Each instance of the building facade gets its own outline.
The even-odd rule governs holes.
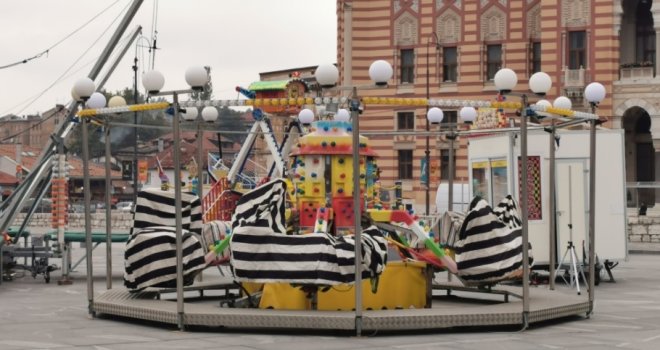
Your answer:
[[[606,98],[598,107],[598,114],[607,118],[606,127],[626,129],[626,159],[627,181],[655,181],[657,149],[660,145],[660,126],[652,125],[660,106],[660,99],[655,92],[660,86],[655,49],[660,20],[660,2],[649,0],[474,0],[338,0],[337,5],[337,55],[341,84],[345,86],[358,86],[370,84],[368,69],[373,60],[384,59],[393,65],[395,75],[386,89],[360,89],[359,96],[406,97],[444,99],[494,100],[497,94],[492,80],[499,68],[511,68],[518,74],[517,92],[526,92],[529,77],[540,70],[550,75],[554,84],[545,98],[551,101],[561,95],[571,98],[575,110],[589,110],[582,96],[585,86],[596,81],[603,84],[608,92]],[[458,182],[468,181],[466,139],[455,143],[456,174],[447,174],[449,141],[442,137],[429,137],[428,146],[426,136],[403,135],[399,136],[372,135],[372,146],[380,154],[381,180],[384,186],[391,186],[395,180],[402,180],[404,192],[408,193],[418,209],[423,208],[427,190],[422,180],[422,162],[428,148],[431,161],[430,202],[434,203],[435,189],[451,175]],[[360,116],[361,131],[423,131],[427,129],[426,107],[405,106],[389,107],[369,106]],[[457,117],[457,111],[445,110],[443,122],[456,123],[458,128],[463,127]]]

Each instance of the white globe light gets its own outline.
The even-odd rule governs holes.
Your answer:
[[[218,116],[218,110],[214,107],[210,106],[206,106],[202,111],[202,119],[207,122],[213,122],[217,120]]]
[[[570,110],[572,107],[572,103],[570,99],[564,96],[559,96],[554,100],[553,105],[555,108],[562,109],[566,109]]]
[[[143,74],[142,79],[142,83],[144,88],[150,93],[157,93],[163,88],[164,84],[164,76],[160,72],[155,70],[151,70]]]
[[[72,87],[71,90],[71,94],[72,98],[76,101],[80,101],[81,99],[79,95],[77,95],[74,87]]]
[[[438,124],[443,121],[443,116],[444,118],[443,112],[440,108],[436,107],[432,107],[434,108],[429,109],[427,113],[427,120],[433,124]]]
[[[196,119],[198,115],[198,109],[195,107],[188,107],[183,110],[185,111],[181,113],[181,115],[184,120],[191,121]]]
[[[546,108],[552,107],[552,103],[547,100],[543,99],[536,102],[537,107],[538,106],[542,106]]]
[[[302,124],[307,125],[312,123],[314,119],[314,112],[309,109],[304,109],[299,112],[298,119]]]
[[[550,77],[547,73],[541,72],[537,72],[532,75],[529,80],[529,84],[530,90],[534,93],[538,95],[545,95],[550,89],[552,85],[552,81]]]
[[[106,99],[104,95],[103,94],[98,92],[94,92],[89,98],[86,103],[87,107],[91,109],[97,109],[102,108],[106,106]]]
[[[209,81],[209,77],[208,72],[203,66],[194,66],[187,69],[185,73],[185,79],[191,88],[197,90],[202,90],[205,84]]]
[[[112,96],[108,102],[108,107],[119,107],[126,106],[127,104],[126,100],[121,96]]]
[[[94,92],[96,88],[94,83],[91,79],[86,77],[87,78],[82,78],[76,81],[74,85],[72,94],[79,97],[79,99],[85,100],[89,98]]]
[[[601,84],[597,82],[592,82],[585,88],[584,95],[588,102],[593,103],[599,103],[604,99],[606,95],[606,91],[605,87]]]
[[[518,81],[516,73],[512,69],[504,68],[495,73],[494,79],[494,83],[497,89],[502,92],[508,92],[512,91],[515,87]]]
[[[320,86],[325,87],[331,87],[336,85],[339,78],[339,72],[337,68],[334,64],[322,64],[317,67],[314,74],[316,80]]]
[[[335,113],[334,120],[337,121],[348,122],[350,119],[350,114],[348,110],[344,109],[339,109],[336,114]]]
[[[459,112],[459,114],[463,122],[472,122],[476,119],[477,115],[477,111],[474,107],[466,106],[468,107],[463,107]]]
[[[386,85],[389,80],[393,75],[393,71],[392,67],[388,61],[382,60],[377,60],[370,65],[369,71],[369,75],[372,80],[375,84],[379,86]]]

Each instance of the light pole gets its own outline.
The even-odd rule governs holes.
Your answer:
[[[358,96],[357,87],[336,87],[340,90],[351,89],[351,97],[349,101],[350,116],[352,124],[351,130],[352,134],[352,157],[353,179],[353,202],[355,258],[355,323],[356,335],[360,336],[362,329],[362,266],[361,233],[362,229],[361,224],[361,205],[364,200],[360,191],[360,159],[359,124],[358,119],[360,111],[360,100]],[[385,87],[393,74],[392,66],[386,61],[382,60],[377,60],[370,65],[369,72],[370,78],[377,87]],[[333,65],[326,64],[318,67],[315,71],[315,78],[323,88],[330,88],[336,86],[339,76],[337,68]]]
[[[427,103],[426,108],[427,117],[426,120],[426,137],[425,160],[426,164],[425,173],[426,180],[425,187],[425,215],[429,216],[430,198],[429,192],[430,188],[430,145],[429,134],[430,130],[428,114],[429,112],[429,107]],[[429,56],[431,39],[434,39],[436,51],[438,50],[439,46],[437,34],[433,31],[431,36],[427,39],[426,52],[426,97],[428,101],[430,98],[430,85],[429,62]]]
[[[520,199],[522,230],[522,240],[523,304],[523,327],[527,329],[529,322],[529,256],[528,217],[528,199],[527,144],[527,119],[533,112],[529,107],[528,98],[527,94],[512,94],[518,96],[522,99],[522,104],[520,120],[520,133],[521,137],[520,152],[520,166],[519,171],[521,180],[520,183]],[[517,83],[517,76],[515,72],[508,68],[502,68],[494,75],[494,82],[496,87],[500,94],[511,94]],[[545,95],[550,89],[552,84],[550,77],[546,73],[540,72],[536,72],[529,80],[529,88],[535,94],[541,96]]]
[[[453,211],[453,187],[455,162],[454,161],[454,151],[455,141],[459,135],[454,129],[454,125],[452,121],[449,121],[450,127],[450,131],[445,135],[449,141],[449,153],[448,176],[448,199],[447,197],[448,204],[447,211]],[[434,107],[427,112],[427,122],[438,126],[442,121],[444,119],[443,112],[440,108]],[[463,108],[458,112],[463,122],[468,123],[474,121],[477,115],[477,110],[473,107],[468,106]],[[442,154],[440,153],[439,161],[442,162]],[[436,203],[438,202],[436,198]]]
[[[172,121],[173,143],[174,180],[176,243],[176,266],[177,324],[180,330],[184,330],[183,276],[182,255],[182,232],[183,220],[182,216],[181,179],[180,166],[181,168],[180,153],[180,115],[179,94],[186,94],[202,90],[209,78],[206,70],[202,67],[191,68],[186,71],[185,78],[192,89],[167,91],[162,92],[160,91],[164,85],[164,77],[160,72],[153,70],[144,74],[142,82],[149,95],[156,96],[171,95],[173,99],[172,106],[174,112]],[[193,74],[189,74],[192,70]]]
[[[595,119],[590,120],[590,154],[589,177],[589,267],[589,316],[593,311],[595,279],[595,196],[596,166],[595,162],[596,152],[596,126],[599,121]],[[606,90],[602,84],[594,82],[585,87],[584,95],[590,105],[593,115],[599,103],[605,98]]]
[[[85,220],[86,244],[88,248],[92,246],[91,231],[91,216],[90,205],[91,199],[89,173],[89,149],[88,144],[89,140],[88,129],[88,118],[81,118],[81,134],[82,144],[83,166],[83,191],[85,208],[84,213]],[[89,78],[82,78],[76,82],[73,88],[74,94],[80,98],[80,101],[87,101],[93,94],[96,87],[93,81]],[[87,257],[86,261],[87,275],[87,285],[88,311],[90,315],[94,316],[93,305],[93,268],[90,249],[87,249]]]
[[[453,195],[454,189],[453,184],[455,172],[454,142],[456,138],[457,134],[453,130],[453,125],[451,125],[452,131],[448,137],[450,141],[449,152],[449,164],[448,187],[448,211],[453,211]],[[477,115],[477,110],[473,107],[467,106],[460,109],[459,114],[461,120],[465,123],[472,123],[476,119]]]
[[[556,121],[553,117],[551,121],[551,126],[545,129],[550,134],[549,141],[549,203],[549,212],[550,210],[549,220],[549,276],[555,276],[556,251],[556,219],[555,215],[556,211],[556,197],[555,193],[556,183],[556,167],[555,156],[556,128]],[[552,103],[544,99],[536,102],[536,106],[541,106],[544,108],[552,107]],[[551,277],[549,280],[549,289],[554,291],[555,285],[555,279]]]

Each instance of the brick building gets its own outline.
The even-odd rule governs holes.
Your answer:
[[[383,59],[391,63],[395,75],[386,89],[360,89],[360,96],[406,97],[493,100],[496,94],[492,79],[498,68],[507,67],[517,72],[518,79],[517,92],[527,92],[528,79],[534,72],[543,71],[551,75],[553,85],[546,98],[551,101],[561,95],[571,98],[575,110],[587,110],[582,97],[583,87],[596,80],[607,88],[607,98],[599,105],[598,114],[608,118],[607,127],[626,129],[626,155],[627,181],[654,181],[658,165],[656,148],[660,148],[660,129],[651,122],[660,116],[660,99],[655,92],[660,86],[655,74],[659,69],[655,54],[656,40],[660,39],[653,24],[660,23],[660,2],[654,5],[651,0],[612,1],[592,0],[339,0],[337,4],[337,60],[340,71],[340,84],[358,86],[370,83],[367,69],[374,60]],[[381,156],[382,180],[385,186],[392,185],[395,179],[402,179],[404,189],[420,209],[424,202],[425,188],[420,180],[421,160],[425,158],[426,136],[374,136],[371,144]],[[388,107],[369,106],[360,117],[361,131],[399,130],[424,131],[426,127],[426,107]],[[431,166],[441,168],[431,174],[431,203],[439,183],[449,176],[447,169],[449,143],[441,137],[429,137]],[[467,141],[463,137],[455,146],[456,163],[455,182],[466,182],[468,177],[465,145]],[[445,110],[445,122],[456,121],[457,110]]]

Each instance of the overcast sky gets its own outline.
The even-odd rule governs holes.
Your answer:
[[[155,21],[158,48],[155,57],[155,68],[165,75],[165,90],[185,88],[184,70],[193,65],[207,65],[212,67],[212,79],[215,99],[236,98],[235,85],[246,86],[258,79],[258,74],[262,72],[314,65],[336,61],[336,0],[149,0],[145,0],[127,30],[124,37],[138,25],[142,26],[144,39],[137,41],[143,46],[151,39]],[[0,69],[0,116],[12,113],[20,115],[44,112],[55,105],[68,103],[74,82],[81,77],[87,76],[132,0],[21,0],[17,1],[4,1],[0,17],[0,67],[30,58],[55,45],[47,54],[23,64]],[[149,69],[149,52],[134,43],[119,64],[105,87],[110,92],[133,86],[132,64],[137,53],[140,74]],[[110,8],[84,28],[58,44],[63,39],[108,7]],[[157,1],[157,12],[153,5]]]

